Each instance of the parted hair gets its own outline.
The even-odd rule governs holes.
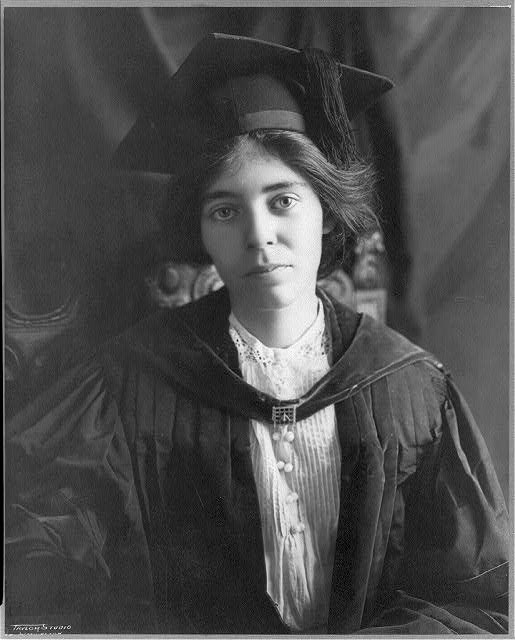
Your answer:
[[[332,164],[306,135],[291,131],[270,129],[253,131],[231,139],[212,143],[182,175],[171,180],[160,216],[164,241],[170,249],[172,260],[195,264],[210,264],[210,258],[202,247],[200,227],[200,208],[202,196],[213,180],[251,147],[255,150],[255,145],[277,158],[306,179],[320,200],[325,219],[332,222],[332,230],[323,235],[322,254],[318,277],[324,277],[342,264],[351,239],[361,232],[367,231],[380,226],[376,213],[375,176],[372,166],[353,155],[342,168]]]

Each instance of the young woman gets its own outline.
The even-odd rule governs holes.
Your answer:
[[[343,66],[321,52],[302,52],[259,41],[215,34],[200,43],[130,132],[115,157],[122,168],[175,174],[162,220],[175,256],[214,263],[226,287],[176,311],[163,310],[104,346],[16,417],[8,430],[7,616],[73,616],[79,631],[117,633],[473,633],[506,631],[508,530],[505,504],[486,448],[468,408],[443,366],[432,356],[389,329],[327,297],[317,286],[317,279],[338,265],[350,235],[374,220],[370,169],[358,159],[347,119],[390,86],[386,79]]]

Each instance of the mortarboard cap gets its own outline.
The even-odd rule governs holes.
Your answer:
[[[168,80],[142,112],[115,152],[114,164],[118,169],[173,174],[179,174],[205,145],[214,140],[232,137],[258,129],[284,129],[306,133],[331,161],[338,163],[342,156],[337,149],[347,147],[343,154],[349,153],[353,143],[348,121],[368,107],[394,85],[388,78],[343,64],[319,50],[302,51],[252,38],[215,33],[208,36],[197,44],[175,74]]]

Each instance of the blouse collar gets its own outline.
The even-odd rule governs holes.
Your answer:
[[[327,357],[331,350],[331,337],[326,328],[324,309],[320,299],[318,299],[317,315],[314,321],[302,335],[292,344],[285,348],[267,346],[245,328],[232,311],[229,316],[229,331],[238,351],[240,359],[251,360],[268,364],[272,364],[279,361],[283,362],[296,360],[300,358]]]

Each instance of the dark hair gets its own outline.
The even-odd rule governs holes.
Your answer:
[[[320,199],[325,218],[334,221],[333,230],[323,236],[322,255],[319,271],[319,278],[327,275],[343,262],[346,245],[351,237],[361,232],[380,226],[374,210],[375,199],[374,173],[370,165],[360,160],[349,160],[345,168],[339,168],[329,162],[315,144],[305,134],[284,130],[257,130],[234,138],[212,144],[183,175],[171,181],[166,199],[160,216],[165,236],[164,240],[169,243],[172,260],[206,265],[211,260],[201,246],[200,221],[200,198],[215,177],[241,155],[250,142],[256,143],[269,154],[276,157],[305,178]]]

